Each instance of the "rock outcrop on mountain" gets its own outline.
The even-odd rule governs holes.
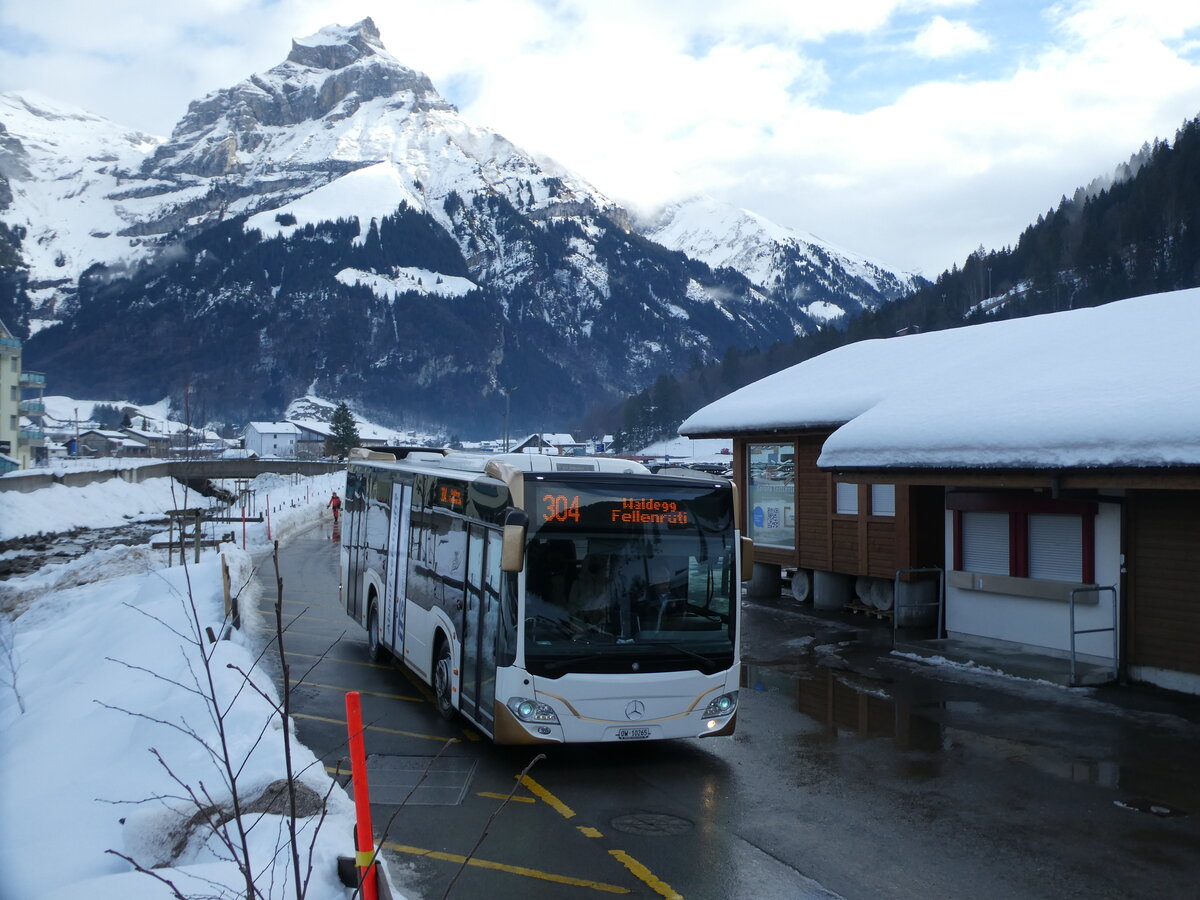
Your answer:
[[[347,398],[383,422],[436,424],[473,433],[495,431],[510,396],[513,420],[541,428],[566,426],[591,405],[638,391],[660,373],[718,359],[730,347],[762,346],[813,330],[833,314],[824,303],[852,312],[903,293],[908,281],[823,246],[802,251],[765,229],[730,256],[677,241],[683,206],[668,225],[639,234],[626,211],[578,176],[540,163],[499,135],[468,123],[425,77],[389,55],[371,19],[295,41],[285,62],[194,102],[165,142],[8,95],[0,99],[0,171],[13,196],[0,220],[16,232],[30,280],[25,320],[36,333],[26,345],[26,357],[64,392],[106,389],[127,395],[187,394],[214,416],[237,419],[276,415],[289,398],[309,392]],[[97,147],[72,160],[30,148]],[[782,261],[770,271],[757,264],[756,252]]]

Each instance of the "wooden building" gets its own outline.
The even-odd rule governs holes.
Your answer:
[[[680,427],[686,436],[734,438],[735,479],[742,485],[748,525],[767,592],[776,571],[796,572],[796,593],[828,607],[859,603],[894,609],[894,616],[937,608],[943,635],[1018,654],[1045,655],[1173,689],[1200,694],[1200,401],[1200,367],[1194,364],[1193,336],[1200,331],[1200,289],[1122,301],[1097,308],[855,344],[822,355],[748,386],[698,411]]]

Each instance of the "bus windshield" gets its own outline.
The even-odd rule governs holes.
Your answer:
[[[532,673],[553,678],[571,672],[721,671],[734,663],[737,585],[734,563],[732,492],[728,484],[682,479],[637,478],[573,480],[562,475],[526,480],[526,506],[531,519],[527,544],[524,637],[526,667]]]

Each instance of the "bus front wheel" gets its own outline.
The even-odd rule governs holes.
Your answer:
[[[451,720],[455,717],[456,711],[453,705],[452,693],[453,675],[453,668],[449,644],[444,640],[439,643],[438,653],[434,675],[434,689],[437,709],[439,714],[446,720]]]
[[[373,601],[369,608],[367,624],[368,640],[368,651],[370,660],[377,663],[382,661],[384,657],[384,649],[379,637],[379,627],[377,607]]]

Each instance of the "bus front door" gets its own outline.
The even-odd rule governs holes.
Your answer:
[[[502,531],[473,524],[470,528],[466,598],[462,631],[463,657],[460,703],[462,712],[489,731],[493,728],[495,691],[496,646],[499,627],[500,603]]]

